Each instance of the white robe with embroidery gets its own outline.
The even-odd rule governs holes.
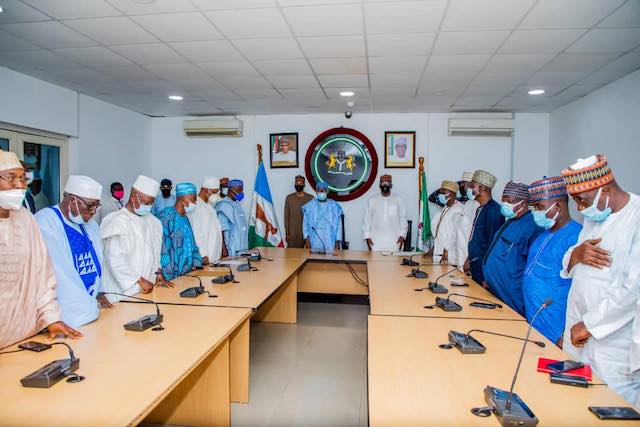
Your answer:
[[[456,240],[454,257],[461,265],[468,257],[468,244],[470,239],[477,210],[480,206],[479,202],[472,200],[468,200],[463,206],[463,210],[461,211],[458,223],[458,227],[456,233]]]
[[[363,223],[363,236],[365,240],[369,238],[373,241],[372,250],[396,251],[400,248],[397,242],[399,237],[405,237],[407,232],[407,225],[406,209],[402,199],[393,195],[385,197],[381,195],[377,195],[368,200]]]
[[[463,264],[465,259],[459,260],[456,248],[458,229],[464,207],[462,203],[455,201],[451,207],[446,206],[438,213],[434,216],[431,222],[431,232],[434,239],[433,262],[440,262],[441,255],[446,249],[448,254],[448,263],[455,265]]]
[[[208,257],[210,263],[221,259],[222,247],[222,233],[220,223],[218,219],[216,210],[198,196],[195,210],[187,215],[192,227],[196,243],[200,251],[201,257]]]

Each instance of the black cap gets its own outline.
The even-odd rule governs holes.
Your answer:
[[[167,178],[163,179],[162,178],[160,185],[163,186],[172,186],[172,181],[169,179],[165,179]]]

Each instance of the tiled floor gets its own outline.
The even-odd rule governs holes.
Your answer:
[[[367,425],[367,413],[366,339],[368,306],[313,303],[298,303],[298,323],[294,325],[274,324],[253,322],[251,326],[250,404],[232,404],[232,426],[337,426],[342,427]]]

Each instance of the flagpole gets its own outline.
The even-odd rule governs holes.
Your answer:
[[[263,163],[262,156],[262,148],[261,144],[257,144],[258,161],[258,165],[262,164]]]
[[[419,199],[422,194],[422,176],[424,173],[424,157],[419,157],[419,172],[418,179]]]

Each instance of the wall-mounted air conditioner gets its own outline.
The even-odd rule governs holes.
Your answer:
[[[493,137],[512,137],[514,128],[513,119],[509,118],[450,118],[448,128],[448,136],[470,136]]]
[[[221,119],[212,120],[184,120],[184,131],[187,137],[212,137],[231,136],[238,137],[242,136],[242,121],[234,119],[227,120]]]

